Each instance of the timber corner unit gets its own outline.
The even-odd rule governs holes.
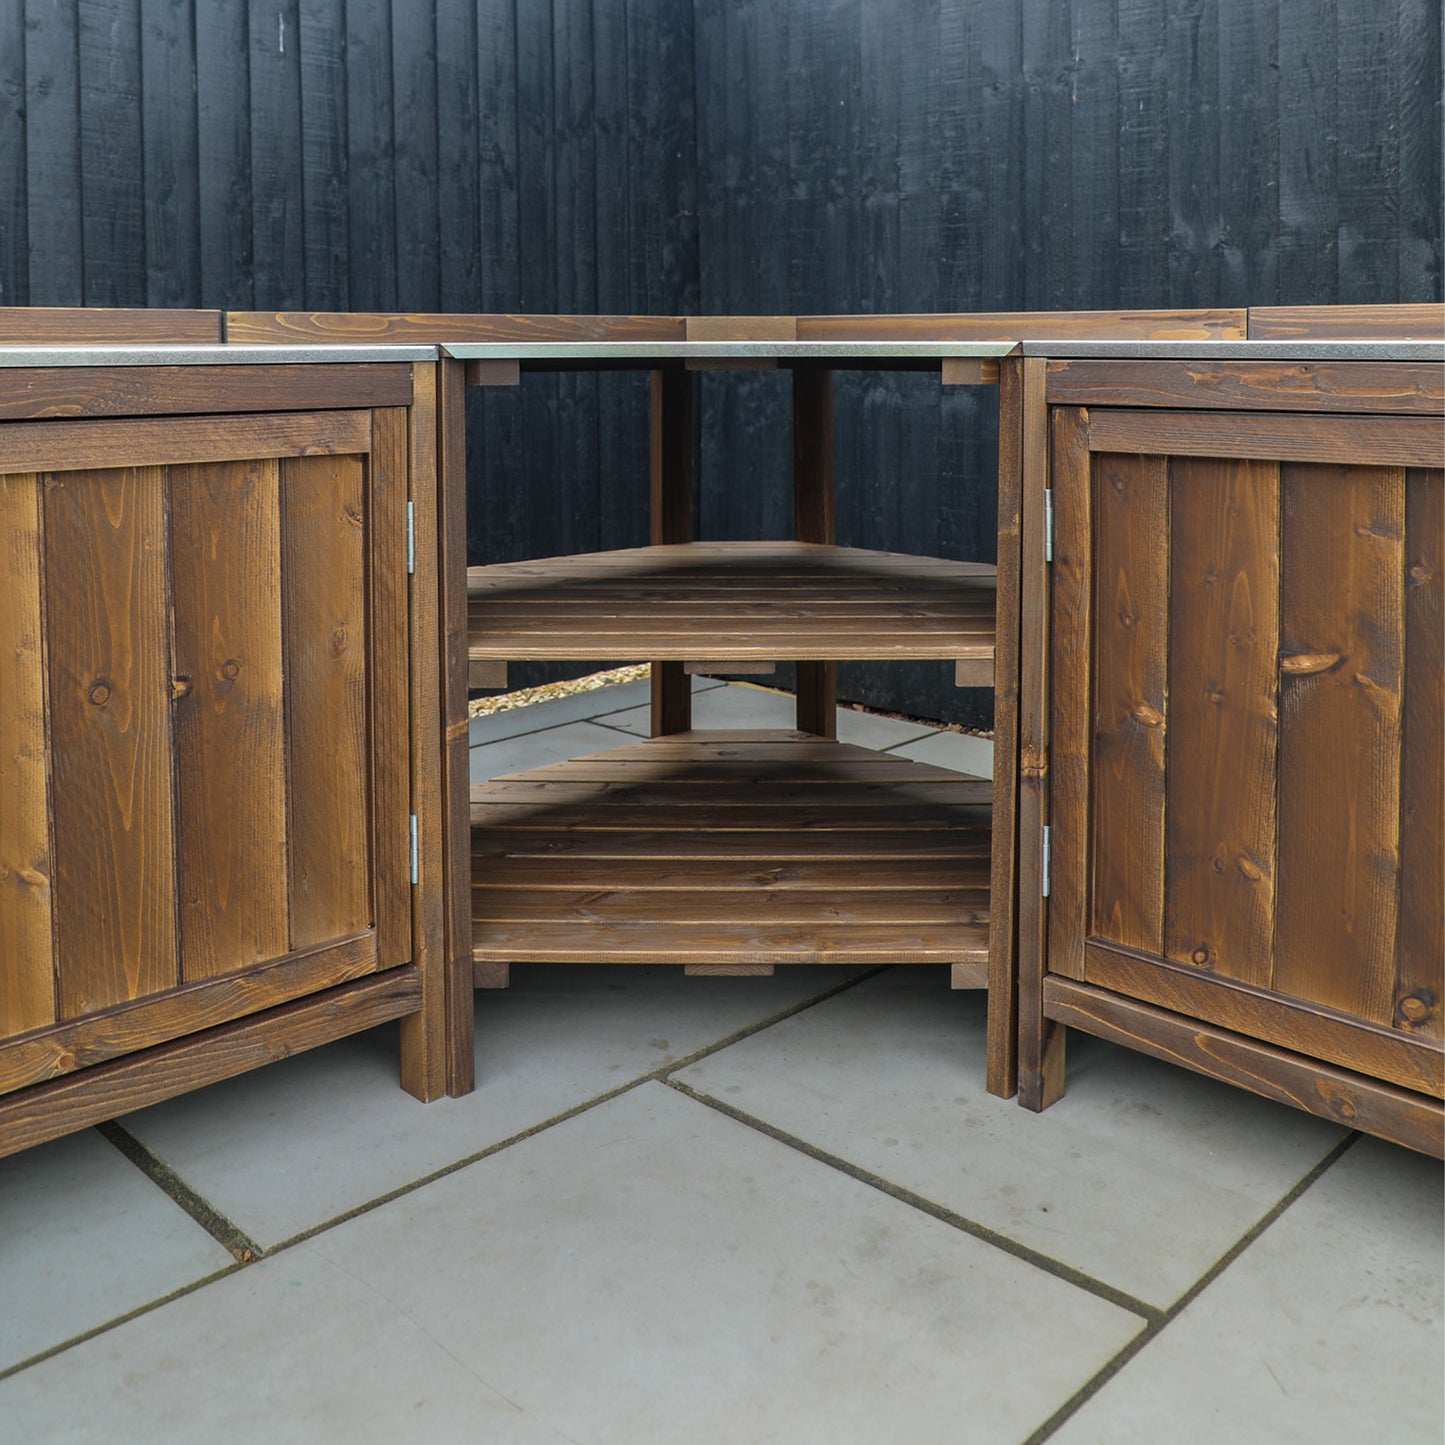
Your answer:
[[[449,1011],[441,905],[441,666],[437,588],[436,349],[427,347],[317,348],[151,346],[0,350],[0,1155],[393,1018],[402,1018],[402,1084],[422,1099],[470,1087],[470,1022]]]
[[[1038,1110],[1063,1092],[1065,1026],[1081,1029],[1421,1151],[1442,1154],[1442,970],[1445,966],[1443,599],[1445,584],[1443,349],[1439,343],[1024,345],[1024,517],[1020,841],[1020,1096]]]

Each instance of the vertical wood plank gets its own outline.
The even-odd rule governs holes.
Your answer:
[[[30,305],[76,305],[82,297],[82,202],[80,156],[80,127],[77,0],[26,0],[25,11],[25,141],[27,172],[27,255]]]
[[[201,305],[248,311],[254,304],[249,67],[237,62],[248,50],[247,0],[210,0],[194,7],[198,77],[206,77],[197,89]]]
[[[1445,665],[1445,471],[1410,470],[1406,475],[1406,553],[1404,706],[1400,823],[1400,904],[1393,1014],[1394,1025],[1431,1039],[1445,1036],[1441,1007],[1445,984],[1445,909],[1442,905],[1442,880],[1445,876]]]
[[[1283,471],[1279,844],[1274,989],[1375,1021],[1393,1018],[1398,894],[1404,579],[1404,472],[1396,469],[1290,464]]]
[[[40,559],[42,554],[40,489],[38,477],[32,474],[0,477],[0,1038],[56,1021],[56,986],[52,929],[50,823],[45,710],[45,670]]]
[[[833,373],[825,368],[803,367],[793,370],[794,536],[799,541],[831,545],[836,540],[835,447]],[[837,663],[828,662],[800,662],[796,664],[796,720],[798,729],[827,738],[836,738]]]
[[[285,667],[290,828],[288,849],[292,948],[302,948],[358,931],[372,919],[366,798],[367,766],[366,592],[364,570],[363,462],[358,456],[285,458],[281,464]]]
[[[1019,664],[1018,945],[1018,1092],[1020,1105],[1038,1111],[1055,1101],[1064,1091],[1066,1029],[1043,1016],[1043,983],[1046,971],[1082,967],[1084,914],[1082,876],[1085,860],[1080,843],[1073,894],[1060,897],[1057,866],[1051,898],[1043,897],[1042,844],[1044,827],[1062,818],[1082,841],[1087,782],[1087,716],[1050,716],[1051,678],[1057,669],[1087,689],[1087,652],[1061,624],[1059,653],[1051,653],[1051,616],[1056,605],[1070,627],[1084,626],[1087,637],[1089,486],[1086,412],[1060,408],[1054,413],[1053,438],[1045,395],[1045,364],[1040,358],[1021,361],[1022,547]],[[1056,536],[1054,566],[1045,561],[1044,499],[1051,486],[1065,502],[1074,527]],[[1072,792],[1054,791],[1050,759],[1059,757],[1060,725],[1073,733]],[[1060,864],[1072,856],[1056,848]]]
[[[29,298],[29,265],[25,241],[28,229],[26,143],[26,58],[24,5],[13,4],[0,8],[0,306],[27,305]]]
[[[60,1018],[71,1018],[178,984],[174,858],[173,768],[164,473],[159,467],[48,474],[44,494],[45,571],[55,846],[54,888]]]
[[[301,140],[303,228],[304,239],[303,288],[306,308],[313,310],[346,310],[348,305],[348,248],[345,33],[345,0],[299,0],[300,89],[303,124]]]
[[[345,64],[347,151],[348,262],[351,308],[362,311],[394,311],[398,303],[395,210],[395,170],[392,32],[389,0],[348,0],[345,9]]]
[[[1093,878],[1090,932],[1132,948],[1157,954],[1163,946],[1165,765],[1168,670],[1169,479],[1166,458],[1128,457],[1104,454],[1094,459],[1096,517],[1092,837]]]
[[[155,307],[193,307],[200,304],[200,229],[197,188],[198,160],[196,48],[193,5],[187,0],[141,0],[141,82],[146,282],[146,304]]]
[[[408,417],[406,408],[384,408],[374,411],[367,512],[369,530],[371,793],[379,967],[388,967],[411,959],[410,813],[408,672],[407,668],[408,576],[406,569],[406,513],[408,465]]]
[[[994,673],[994,750],[987,1028],[987,1090],[997,1097],[1010,1098],[1017,1089],[1018,977],[1017,972],[1017,835],[1019,659],[1023,461],[1022,440],[1022,361],[1010,358],[1001,365],[999,389],[998,528],[995,666]]]
[[[1170,699],[1165,852],[1166,872],[1164,951],[1166,956],[1235,979],[1266,986],[1272,970],[1275,875],[1280,496],[1278,463],[1178,458],[1172,463],[1169,626]]]
[[[237,970],[287,952],[286,809],[281,634],[279,465],[272,459],[171,468],[171,540],[173,567],[180,916],[180,976],[186,982]]]
[[[395,201],[393,210],[398,262],[398,304],[404,311],[433,311],[439,308],[441,295],[440,216],[438,185],[437,39],[436,0],[410,0],[395,10],[391,27],[392,61],[391,87],[394,106]],[[447,197],[448,206],[462,199]]]
[[[687,542],[693,540],[693,375],[679,368],[652,372],[651,413],[651,542],[655,545]],[[652,736],[659,736],[687,730],[691,724],[691,687],[680,663],[653,661],[651,675]]]
[[[139,7],[134,0],[78,0],[78,41],[80,92],[80,136],[83,296],[72,298],[90,306],[143,306],[147,303],[145,267],[145,226],[141,189],[134,178],[143,173]]]
[[[300,203],[303,181],[302,147],[296,143],[302,131],[299,35],[300,25],[297,0],[273,0],[270,4],[250,6],[249,51],[251,138],[251,179],[254,235],[253,252],[255,306],[269,310],[292,310],[300,308],[304,294],[303,207]]]
[[[422,1101],[469,1092],[473,1085],[472,972],[470,953],[470,868],[466,786],[465,581],[464,525],[459,489],[464,478],[463,369],[460,363],[413,366],[414,400],[408,435],[410,486],[416,514],[416,571],[412,588],[410,670],[412,737],[409,759],[413,806],[419,819],[418,880],[412,903],[412,957],[422,976],[422,1008],[401,1020],[401,1083],[406,1090]],[[457,934],[458,904],[462,909],[462,932]]]

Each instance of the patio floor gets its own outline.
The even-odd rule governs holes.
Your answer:
[[[1070,1037],[1067,1097],[1040,1116],[984,1093],[984,994],[949,990],[946,969],[797,968],[766,978],[685,978],[679,968],[514,967],[511,989],[477,994],[477,1092],[423,1107],[397,1088],[395,1027],[375,1030],[0,1162],[0,1442],[617,1442],[621,1445],[932,1445],[1237,1442],[1438,1442],[1442,1439],[1442,1172],[1438,1163],[1076,1033]],[[473,721],[473,777],[486,777],[610,747],[647,729],[646,683],[573,696]],[[981,774],[990,768],[985,740],[844,710],[841,739]],[[791,726],[791,700],[759,688],[698,681],[697,726]]]

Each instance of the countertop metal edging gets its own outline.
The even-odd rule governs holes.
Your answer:
[[[921,360],[965,358],[996,359],[1016,351],[1016,341],[971,342],[927,341],[909,342],[871,341],[692,341],[441,343],[444,355],[459,360],[567,361],[572,360],[620,361],[872,360]]]

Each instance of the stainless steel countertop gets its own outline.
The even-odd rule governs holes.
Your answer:
[[[616,361],[680,360],[684,361],[895,360],[927,360],[953,358],[1000,358],[1016,348],[1016,342],[870,341],[685,341],[442,343],[444,354],[459,360],[514,360],[564,362],[568,360]]]

